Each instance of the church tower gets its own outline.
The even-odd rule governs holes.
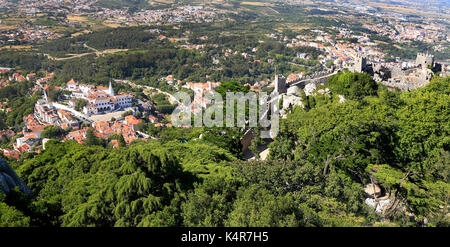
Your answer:
[[[44,99],[47,104],[49,102],[48,99],[47,93],[45,88],[43,91],[44,91]]]
[[[114,96],[114,91],[113,90],[111,80],[109,83],[109,88],[108,92],[109,96]]]

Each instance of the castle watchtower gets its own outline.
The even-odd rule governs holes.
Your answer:
[[[427,68],[429,65],[433,67],[434,67],[434,55],[428,54],[428,52],[426,53],[418,53],[417,56],[416,61],[416,65],[420,66],[423,69]]]
[[[280,75],[276,74],[273,82],[275,87],[274,86],[274,91],[278,93],[279,94],[286,93],[287,91],[286,82],[286,78],[282,75]]]
[[[357,53],[355,57],[353,69],[353,72],[358,72],[360,73],[365,71],[367,64],[366,56],[365,58],[361,53]]]

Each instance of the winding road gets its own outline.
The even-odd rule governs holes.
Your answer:
[[[109,49],[102,51],[100,51],[94,48],[89,46],[85,43],[82,46],[90,50],[92,50],[92,52],[83,53],[79,54],[66,54],[72,56],[60,58],[56,57],[52,57],[51,55],[44,53],[43,55],[47,57],[49,59],[57,61],[61,61],[68,60],[85,56],[89,55],[94,54],[98,57],[102,56],[101,55],[114,53],[124,51],[128,51],[128,49]]]
[[[163,91],[158,88],[151,87],[149,86],[139,85],[132,83],[131,82],[130,86],[140,88],[144,88],[150,90],[156,90],[160,93],[164,94],[169,97],[169,102],[172,104],[179,104],[182,103],[178,100],[171,94],[167,92]]]

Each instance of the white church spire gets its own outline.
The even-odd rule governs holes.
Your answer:
[[[43,91],[44,91],[44,99],[47,104],[48,102],[48,98],[45,87]]]
[[[108,93],[110,96],[114,96],[114,91],[113,90],[111,80],[109,83],[109,88]]]

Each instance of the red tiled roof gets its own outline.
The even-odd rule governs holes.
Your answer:
[[[132,115],[129,115],[125,117],[126,121],[127,124],[130,125],[136,125],[140,123],[141,122],[143,121],[141,119],[137,119],[136,117]]]
[[[112,139],[111,144],[113,144],[113,148],[115,148],[119,147],[119,143],[118,140],[113,140]]]
[[[38,136],[35,134],[30,134],[32,135],[28,135],[24,137],[25,140],[32,139],[38,139]]]
[[[26,143],[24,144],[19,147],[18,146],[18,151],[21,153],[28,151],[31,147],[27,144]]]
[[[20,153],[18,151],[9,149],[3,149],[3,154],[7,157],[12,157],[18,160],[20,159]]]
[[[71,79],[68,83],[67,81],[67,85],[72,85],[70,84],[76,85],[77,83],[73,80],[75,79]]]

